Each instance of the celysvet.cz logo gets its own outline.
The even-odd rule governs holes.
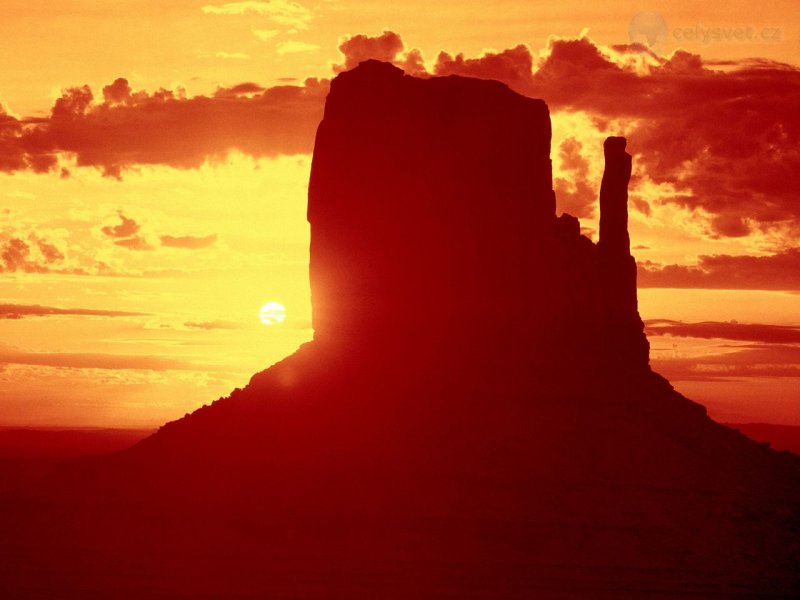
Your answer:
[[[679,46],[721,44],[719,43],[760,44],[779,43],[784,41],[784,32],[781,27],[744,24],[708,25],[700,23],[670,27],[663,16],[656,12],[640,12],[631,19],[628,28],[630,42],[645,45],[655,52],[662,53]]]
[[[663,16],[656,12],[642,12],[635,15],[631,20],[628,28],[629,38],[632,43],[637,43],[645,45],[655,52],[662,52],[666,50],[666,46],[669,30],[667,23]]]

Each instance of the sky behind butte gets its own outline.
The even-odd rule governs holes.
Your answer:
[[[0,32],[0,424],[64,426],[155,426],[227,393],[311,337],[307,274],[308,244],[305,204],[313,137],[332,75],[369,57],[393,61],[412,74],[458,74],[500,79],[522,94],[546,99],[553,117],[553,161],[558,210],[579,216],[587,236],[596,236],[596,196],[602,172],[602,140],[608,135],[627,135],[635,166],[631,189],[631,238],[640,268],[640,309],[648,323],[654,367],[720,420],[800,424],[800,203],[796,202],[800,181],[800,20],[795,2],[702,4],[680,0],[661,8],[638,3],[439,2],[432,14],[429,3],[248,1],[227,3],[126,0],[111,3],[72,1],[58,3],[6,0]],[[266,328],[258,319],[259,308],[267,301],[280,301],[288,310],[285,322]]]

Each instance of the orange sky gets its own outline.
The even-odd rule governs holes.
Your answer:
[[[333,72],[369,56],[397,62],[409,71],[499,78],[520,92],[547,100],[553,117],[553,163],[559,210],[576,214],[591,237],[597,224],[596,195],[602,173],[602,140],[609,134],[626,134],[635,164],[631,192],[631,239],[640,268],[640,309],[650,326],[653,365],[681,391],[706,405],[721,420],[800,424],[800,213],[798,209],[800,120],[800,21],[795,1],[764,3],[726,2],[723,8],[687,1],[656,7],[642,3],[439,2],[433,15],[429,3],[248,1],[228,3],[126,0],[115,2],[6,0],[0,28],[0,326],[0,425],[154,426],[222,396],[311,337],[307,271],[306,187],[315,128]],[[259,306],[273,299],[286,305],[286,322],[267,328],[258,319]],[[656,9],[662,21],[635,16]]]

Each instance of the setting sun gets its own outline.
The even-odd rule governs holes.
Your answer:
[[[264,304],[259,311],[259,318],[262,324],[269,326],[280,324],[284,322],[286,317],[286,308],[281,304],[275,301],[271,301]]]

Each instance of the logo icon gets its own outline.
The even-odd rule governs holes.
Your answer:
[[[665,49],[668,31],[667,23],[661,14],[654,12],[642,12],[635,15],[631,20],[628,28],[629,38],[632,43],[637,43],[645,45],[655,52],[662,53]]]

